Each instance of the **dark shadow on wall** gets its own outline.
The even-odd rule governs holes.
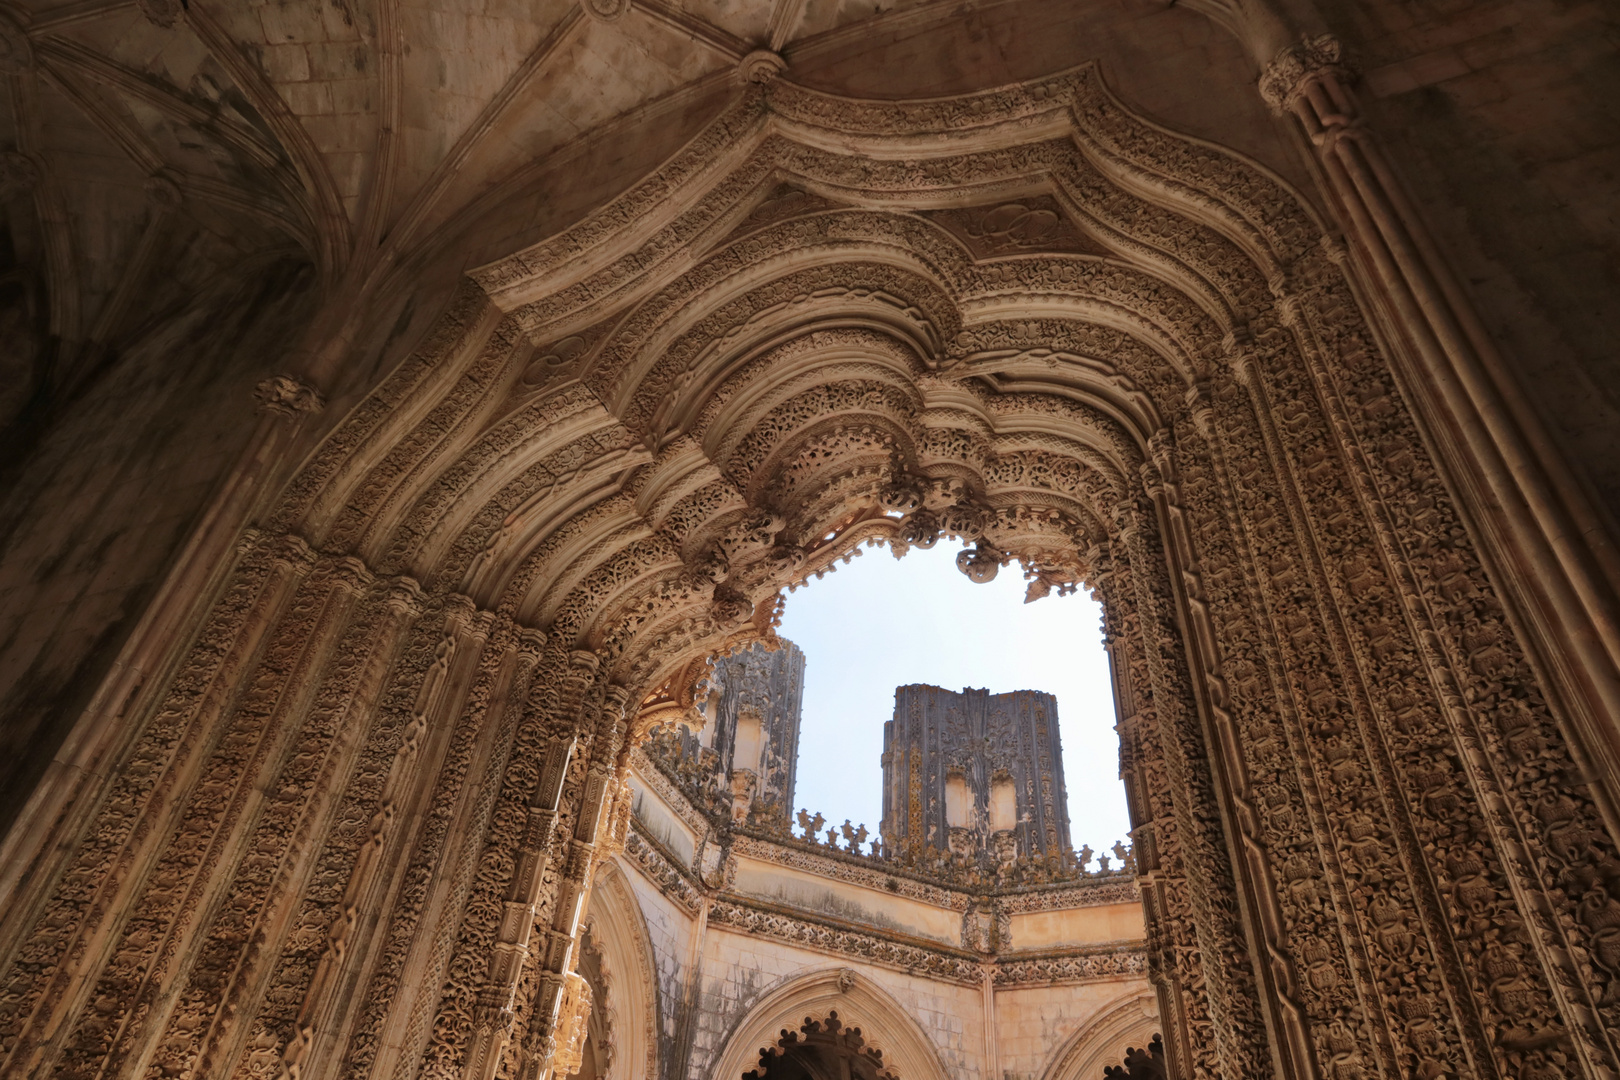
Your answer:
[[[148,319],[138,337],[102,364],[95,381],[66,401],[33,394],[28,413],[0,431],[0,593],[0,832],[9,827],[105,674],[199,516],[255,426],[253,385],[272,371],[309,315],[312,272],[303,260],[281,258],[252,264]]]

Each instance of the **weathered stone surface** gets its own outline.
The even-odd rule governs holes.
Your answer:
[[[957,693],[926,685],[897,687],[893,719],[884,724],[884,844],[897,849],[927,846],[999,863],[1022,857],[1066,858],[1070,853],[1066,787],[1063,778],[1057,703],[1052,695],[1036,691],[1000,693],[970,689]]]
[[[599,870],[631,849],[632,744],[694,708],[695,663],[770,636],[777,591],[871,539],[903,547],[957,537],[971,579],[1023,569],[1033,598],[1087,584],[1104,600],[1150,972],[1170,1069],[1183,1076],[1609,1076],[1620,1072],[1619,650],[1614,461],[1616,45],[1598,8],[1503,0],[1473,6],[1060,3],[774,4],[91,3],[39,0],[0,11],[5,494],[0,506],[0,666],[10,826],[0,850],[0,1073],[24,1075],[538,1076],[581,1050],[580,928]],[[645,905],[648,937],[691,946],[672,911],[816,950],[831,941],[966,987],[981,959],[720,899],[731,853],[674,811],[663,834],[690,843],[696,884],[671,865]],[[1063,977],[1096,961],[1058,955],[996,968],[986,985]],[[918,928],[938,865],[893,875]],[[872,875],[875,863],[746,832],[737,836]],[[972,940],[994,940],[1001,918],[975,907]],[[835,969],[803,1001],[844,993]]]

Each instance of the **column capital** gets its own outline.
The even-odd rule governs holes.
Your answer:
[[[1299,44],[1282,49],[1263,71],[1259,81],[1259,90],[1264,100],[1278,113],[1287,112],[1313,81],[1332,75],[1348,80],[1354,73],[1347,61],[1342,43],[1334,35],[1325,34],[1313,37],[1303,37]]]
[[[262,381],[255,387],[255,397],[265,411],[292,418],[304,413],[317,413],[325,404],[323,397],[315,388],[289,375],[277,375]]]

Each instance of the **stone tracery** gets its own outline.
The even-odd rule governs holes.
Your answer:
[[[85,836],[14,952],[0,1023],[7,1068],[202,1074],[393,1073],[420,1058],[423,1076],[539,1076],[560,1050],[581,906],[607,850],[625,842],[627,754],[663,713],[636,707],[704,653],[769,634],[774,594],[868,539],[924,545],[941,534],[974,542],[963,572],[984,577],[1014,559],[1050,588],[1088,584],[1104,598],[1168,1059],[1195,1076],[1596,1075],[1615,1070],[1614,844],[1345,278],[1341,255],[1298,199],[1256,167],[1133,118],[1084,70],[969,99],[878,105],[819,96],[779,79],[755,91],[658,174],[573,230],[474,273],[432,339],[337,429],[244,549],[228,586]],[[974,249],[924,211],[988,215],[1039,197],[1105,257],[1068,240]],[[786,176],[810,198],[760,212]],[[144,851],[152,872],[119,876]]]

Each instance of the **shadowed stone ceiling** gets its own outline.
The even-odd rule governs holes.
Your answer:
[[[1031,77],[1100,56],[1126,96],[1193,132],[1217,135],[1287,173],[1293,164],[1254,95],[1234,94],[1243,124],[1214,111],[1196,84],[1166,76],[1190,63],[1228,85],[1254,78],[1237,42],[1201,15],[1146,0],[1104,4],[670,0],[339,0],[220,3],[215,0],[0,4],[6,91],[0,98],[0,145],[6,145],[4,226],[11,250],[0,273],[34,281],[35,349],[8,355],[0,424],[34,395],[61,397],[93,378],[100,358],[223,273],[291,254],[314,265],[326,297],[369,296],[431,259],[437,269],[472,266],[553,232],[648,171],[741,91],[743,58],[758,49],[779,52],[800,84],[868,97],[956,92]]]

